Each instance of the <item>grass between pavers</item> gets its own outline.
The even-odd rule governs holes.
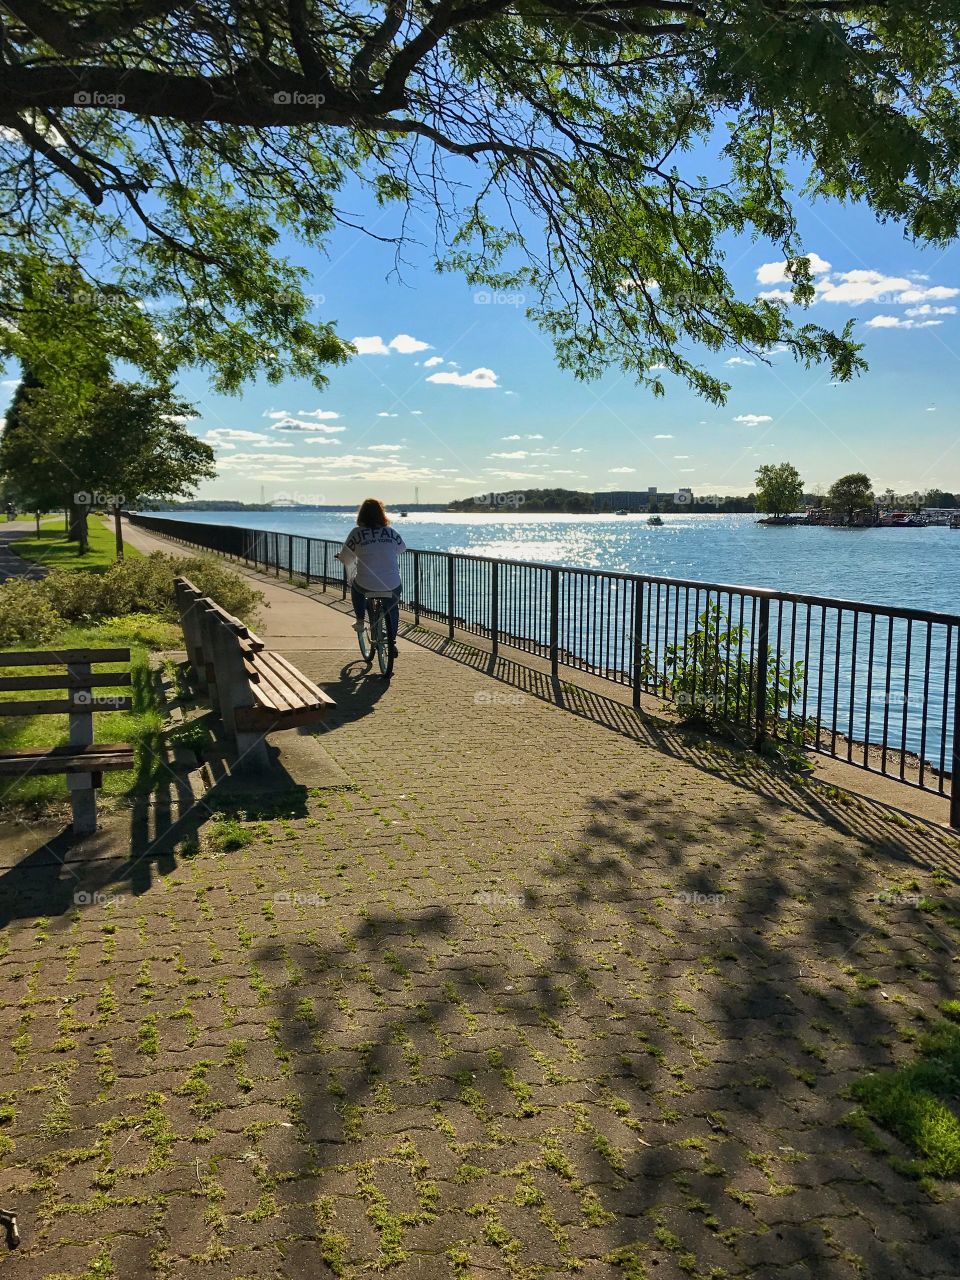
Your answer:
[[[83,557],[77,553],[77,544],[67,539],[64,531],[62,518],[52,518],[48,530],[47,522],[41,522],[41,534],[18,539],[11,544],[11,549],[23,559],[40,564],[49,569],[53,568],[78,571],[105,572],[115,561],[115,535],[112,526],[104,520],[95,517],[88,520],[89,550]],[[125,542],[124,555],[138,558],[142,553]]]
[[[155,784],[162,766],[161,714],[149,670],[149,652],[177,647],[182,643],[176,626],[153,614],[131,614],[105,620],[95,625],[69,627],[41,648],[55,652],[70,648],[96,648],[127,647],[131,649],[132,711],[94,713],[94,732],[96,742],[132,742],[136,751],[136,764],[133,770],[105,771],[102,792],[115,795],[148,793]],[[26,693],[22,690],[0,693],[0,750],[59,745],[69,742],[69,717],[65,714],[46,714],[24,717],[3,717],[3,701],[30,698],[62,699],[64,690],[43,690]],[[59,774],[0,779],[0,809],[23,805],[35,806],[65,797],[64,777]],[[54,667],[16,667],[16,674],[53,673]],[[95,668],[96,672],[123,670],[123,664],[106,664]],[[104,693],[126,694],[125,687],[103,689]],[[15,647],[28,650],[39,646],[24,644]]]
[[[960,1002],[956,1000],[946,1000],[939,1007],[950,1021],[941,1020],[918,1038],[918,1059],[893,1071],[872,1074],[854,1084],[851,1093],[861,1106],[846,1121],[874,1150],[886,1152],[885,1146],[869,1125],[867,1118],[896,1136],[915,1153],[916,1158],[900,1171],[918,1177],[956,1178],[960,1173],[960,1118],[956,1110],[960,1097]]]

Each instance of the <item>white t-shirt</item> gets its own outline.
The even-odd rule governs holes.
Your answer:
[[[344,541],[341,557],[349,571],[352,562],[356,564],[356,585],[364,591],[393,591],[401,585],[399,566],[399,554],[406,550],[406,545],[398,532],[391,526],[380,528],[370,528],[355,526]]]

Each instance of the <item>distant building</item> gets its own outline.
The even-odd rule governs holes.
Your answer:
[[[599,512],[624,510],[635,512],[647,510],[652,502],[656,502],[658,493],[657,486],[652,486],[646,491],[606,491],[594,493],[594,509]]]

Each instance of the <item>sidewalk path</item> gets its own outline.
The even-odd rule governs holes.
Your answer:
[[[46,572],[41,565],[24,560],[11,549],[11,544],[18,538],[34,534],[36,530],[35,522],[31,519],[0,524],[0,581],[13,577],[24,577],[34,579],[42,578]]]
[[[392,684],[363,674],[346,614],[281,584],[269,584],[265,637],[335,697],[338,711],[320,740],[349,776],[350,787],[316,789],[300,806],[277,803],[201,825],[199,846],[117,875],[103,891],[123,896],[37,919],[37,907],[15,911],[0,975],[6,997],[0,1094],[13,1111],[0,1181],[0,1204],[18,1206],[25,1243],[9,1274],[26,1277],[114,1275],[303,1278],[384,1273],[400,1280],[581,1275],[589,1280],[749,1277],[753,1280],[957,1280],[957,1184],[939,1183],[943,1203],[889,1162],[908,1151],[879,1130],[877,1150],[841,1122],[854,1108],[843,1092],[865,1073],[912,1061],[941,1001],[957,996],[960,849],[952,836],[796,782],[719,747],[665,733],[623,706],[571,689],[557,707],[538,673],[502,662],[497,680],[484,673],[486,655],[424,635],[403,641]],[[132,530],[135,545],[181,550]]]

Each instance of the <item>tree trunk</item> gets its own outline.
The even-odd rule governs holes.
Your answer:
[[[40,511],[35,511],[36,533],[39,538],[40,532]]]
[[[115,531],[116,553],[116,559],[122,562],[124,555],[124,548],[121,521],[121,510],[119,504],[115,504],[113,509],[114,515]]]
[[[86,553],[89,547],[87,523],[88,505],[74,502],[70,506],[70,518],[69,539],[78,542],[78,554],[82,555]]]

